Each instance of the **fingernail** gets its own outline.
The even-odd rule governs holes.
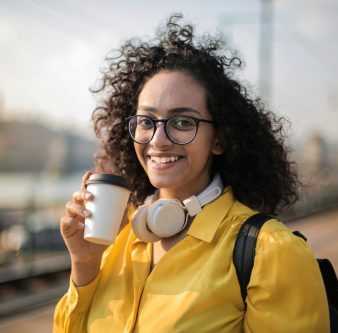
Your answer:
[[[85,192],[85,198],[88,199],[91,197],[91,193],[89,192]]]
[[[77,229],[81,230],[84,229],[84,224],[82,223],[78,223],[77,225]]]
[[[87,217],[91,215],[89,214],[91,214],[89,210],[85,209],[83,209],[83,215]]]

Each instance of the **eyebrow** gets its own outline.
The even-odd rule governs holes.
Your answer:
[[[171,114],[178,114],[182,113],[191,112],[196,114],[200,116],[200,112],[195,109],[188,107],[176,107],[178,108],[173,108],[168,110],[168,113]],[[138,107],[138,110],[142,110],[147,111],[154,113],[158,113],[158,110],[155,108],[148,106],[142,106],[142,105]]]

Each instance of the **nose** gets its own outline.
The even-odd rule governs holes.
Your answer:
[[[172,144],[172,143],[167,136],[165,130],[164,124],[162,123],[157,123],[156,126],[154,135],[151,141],[150,142],[153,146],[156,149],[160,149],[164,147]]]

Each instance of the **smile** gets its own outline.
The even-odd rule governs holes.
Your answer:
[[[183,157],[181,156],[160,156],[148,155],[151,165],[151,168],[158,170],[165,170],[173,168],[181,161]]]
[[[151,161],[156,163],[159,164],[163,164],[171,162],[174,162],[178,160],[180,158],[177,156],[159,157],[155,156],[150,156]]]

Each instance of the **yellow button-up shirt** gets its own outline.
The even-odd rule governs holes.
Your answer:
[[[188,231],[187,236],[168,251],[151,271],[152,245],[143,242],[136,238],[129,223],[122,231],[114,244],[105,251],[102,261],[100,274],[87,286],[76,288],[71,280],[68,292],[59,302],[55,310],[54,333],[106,333],[110,332],[119,333],[133,332],[137,333],[212,332],[237,333],[243,332],[264,333],[329,333],[329,316],[325,290],[317,263],[306,243],[301,239],[295,236],[280,222],[274,219],[265,223],[258,237],[254,267],[248,288],[246,312],[241,296],[239,284],[232,259],[235,240],[241,224],[255,212],[234,199],[230,187],[219,198],[204,207],[195,218]]]

